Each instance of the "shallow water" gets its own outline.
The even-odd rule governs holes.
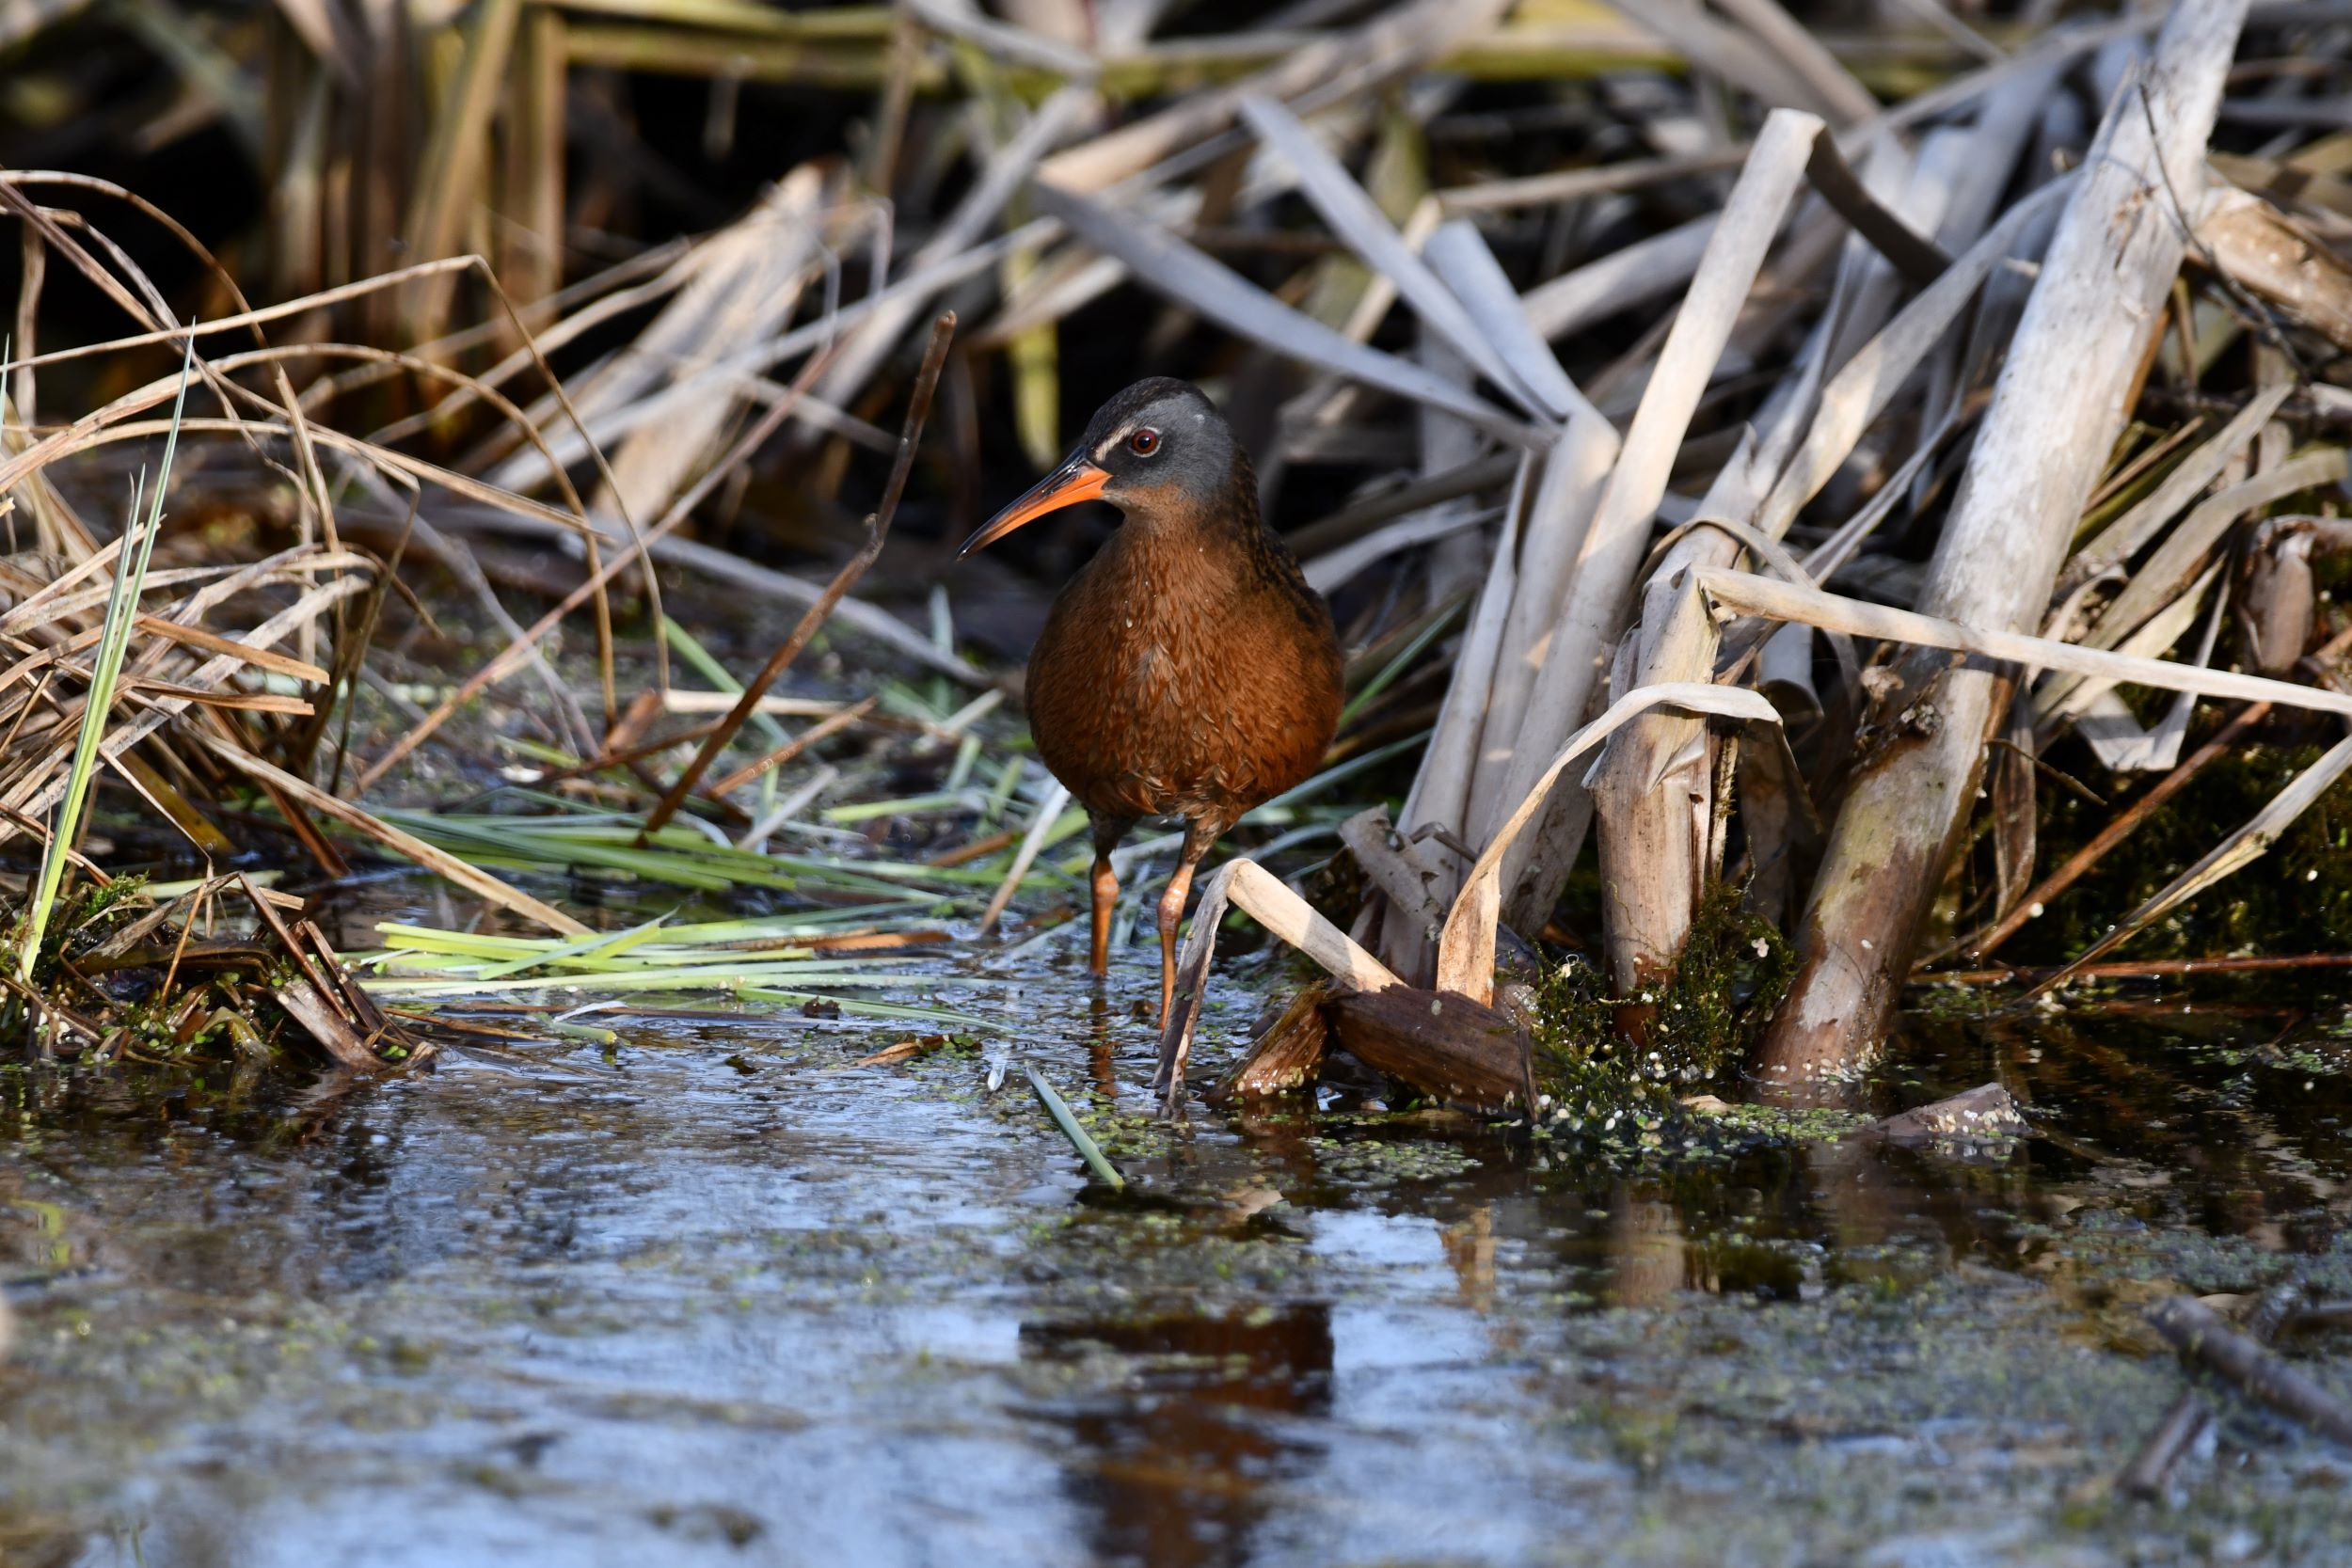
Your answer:
[[[1152,1039],[1124,1005],[1151,986],[1140,948],[1099,1004],[1082,972],[1049,967],[959,1003],[1009,1020],[1008,1042],[1090,1114],[1135,1185],[1124,1198],[1093,1186],[1013,1071],[992,1095],[986,1053],[948,1049],[897,1067],[850,1066],[904,1030],[778,1013],[622,1023],[618,1046],[532,1046],[375,1085],[0,1070],[0,1269],[20,1323],[15,1361],[0,1369],[0,1561],[67,1564],[525,1563],[1222,1564],[2344,1562],[2352,1560],[2352,1458],[2235,1404],[2168,1507],[2115,1500],[2103,1488],[2184,1383],[2137,1315],[2163,1292],[2257,1290],[2298,1254],[2339,1293],[2352,1294],[2352,1251],[2332,1240],[2352,1161],[2350,1056],[2318,1024],[2276,1014],[2131,1009],[2014,1029],[1925,1023],[1870,1096],[1884,1110],[1999,1077],[2051,1135],[1973,1151],[1812,1140],[1638,1174],[1599,1172],[1564,1148],[1437,1116],[1200,1113],[1178,1133],[1142,1120]],[[1231,976],[1200,1055],[1215,1066],[1248,1024],[1247,979]]]

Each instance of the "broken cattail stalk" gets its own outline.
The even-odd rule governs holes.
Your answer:
[[[2201,255],[2222,275],[2341,348],[2352,347],[2352,269],[2303,227],[2257,196],[2221,185],[2208,198],[2195,227]]]
[[[2185,0],[2167,19],[2147,73],[2113,103],[2054,236],[1982,425],[1918,603],[1927,616],[2005,632],[2040,622],[2082,507],[2123,423],[2134,376],[2184,255],[2184,216],[2173,205],[2201,190],[2203,154],[2246,8],[2245,0]],[[1900,688],[1875,707],[1882,743],[1857,764],[1797,940],[1799,969],[1759,1050],[1761,1070],[1784,1083],[1864,1063],[1883,1038],[1942,871],[1958,848],[1984,762],[1986,738],[2008,696],[2011,676],[1916,653],[1897,666]]]
[[[1738,527],[1695,528],[1675,545],[1649,579],[1633,640],[1637,685],[1705,679],[1716,667],[1719,629],[1687,574],[1727,567],[1744,551],[1762,555],[1852,452],[1860,437],[1950,328],[1984,279],[2012,250],[2039,211],[2064,193],[2060,181],[2020,202],[1958,261],[1951,263],[1828,381],[1803,444],[1782,467],[1775,453],[1758,457],[1746,473],[1729,469],[1709,495],[1705,515],[1753,515],[1758,539],[1751,546]],[[1708,838],[1719,805],[1712,798],[1713,770],[1694,721],[1653,713],[1611,739],[1593,784],[1605,891],[1603,914],[1613,984],[1618,995],[1638,996],[1673,968],[1706,887]],[[1803,415],[1804,369],[1790,383],[1794,414]]]
[[[1772,240],[1802,182],[1821,120],[1810,115],[1779,109],[1770,115],[1712,235],[1596,509],[1527,707],[1528,717],[1502,799],[1523,800],[1557,746],[1581,721],[1625,619],[1628,602],[1675,457]],[[1581,845],[1590,804],[1581,788],[1571,786],[1546,803],[1539,829],[1514,846],[1501,873],[1516,925],[1538,927],[1549,915]],[[1490,960],[1473,981],[1482,996],[1490,984]]]
[[[1411,836],[1425,831],[1462,840],[1470,789],[1478,759],[1483,716],[1489,708],[1498,655],[1518,580],[1518,507],[1507,507],[1486,576],[1471,610],[1469,626],[1460,644],[1436,724],[1411,788],[1402,807],[1402,832]],[[1465,860],[1440,846],[1434,850],[1443,874],[1441,902],[1451,902]],[[1416,965],[1414,978],[1425,978],[1434,973],[1434,955],[1429,962]],[[1533,458],[1521,458],[1522,475]]]

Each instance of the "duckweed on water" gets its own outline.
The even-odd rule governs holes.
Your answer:
[[[1857,1133],[1871,1125],[1873,1118],[1863,1113],[1836,1107],[1797,1107],[1762,1104],[1719,1104],[1691,1115],[1692,1120],[1724,1140],[1726,1146],[1762,1141],[1779,1144],[1811,1144],[1835,1142]]]
[[[1340,1138],[1317,1137],[1309,1140],[1319,1179],[1339,1186],[1359,1189],[1377,1189],[1412,1181],[1443,1180],[1478,1169],[1483,1161],[1451,1142],[1399,1141],[1375,1137]]]

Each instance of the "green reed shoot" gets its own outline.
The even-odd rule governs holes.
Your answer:
[[[139,497],[135,491],[94,658],[89,688],[68,781],[27,911],[17,964],[19,979],[28,983],[56,901],[97,768],[119,679],[161,522],[163,502],[174,458],[193,362],[193,335],[187,343],[160,474],[148,500],[146,525],[140,529]]]

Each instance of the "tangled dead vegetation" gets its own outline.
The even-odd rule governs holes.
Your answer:
[[[288,4],[184,43],[241,60],[263,103],[197,95],[268,175],[260,266],[223,263],[149,196],[75,172],[8,171],[0,197],[24,234],[0,479],[16,551],[0,574],[0,831],[28,851],[15,997],[87,1047],[127,1027],[72,968],[112,927],[51,932],[104,875],[77,790],[137,804],[195,872],[154,933],[192,947],[241,898],[252,992],[322,946],[219,877],[266,837],[327,884],[366,853],[421,865],[497,911],[499,953],[414,923],[368,983],[490,986],[584,972],[686,986],[696,947],[594,930],[543,872],[783,900],[727,939],[765,944],[754,991],[849,984],[827,942],[924,941],[959,919],[1058,908],[1076,815],[1022,752],[956,611],[1009,581],[925,593],[945,528],[926,525],[875,599],[851,591],[909,483],[928,513],[971,511],[1001,435],[1032,464],[1058,453],[1065,384],[1144,359],[1213,384],[1256,449],[1266,501],[1340,614],[1353,658],[1347,724],[1327,773],[1248,825],[1266,855],[1340,832],[1366,890],[1343,931],[1239,863],[1216,887],[1366,995],[1399,988],[1488,1006],[1505,930],[1586,945],[1613,998],[1659,994],[1724,887],[1789,937],[1795,966],[1749,1063],[1772,1081],[1846,1072],[1871,1057],[1914,979],[2020,944],[2058,987],[2260,859],[2352,766],[2333,736],[2280,793],[2074,952],[2019,936],[2233,747],[2301,744],[2345,715],[2335,580],[2352,323],[2344,144],[2323,92],[2344,55],[2328,8],[2190,0],[2159,15],[1795,19],[1772,0],[1618,10],[1572,0],[1312,5],[1257,24],[1166,17],[1152,4],[786,11],[483,1],[397,24]],[[745,203],[684,237],[582,261],[603,220],[658,194],[642,167],[580,156],[621,87],[661,76],[709,84],[705,151],[732,148],[744,90],[842,108]],[[823,626],[914,673],[836,697],[771,690]],[[681,591],[783,608],[797,628],[714,657],[666,610]],[[850,568],[828,587],[727,546],[754,524]],[[390,1038],[325,967],[304,982],[370,1052]],[[2074,844],[2055,801],[2118,796],[2155,783]],[[110,325],[59,342],[52,307],[69,277]],[[485,757],[467,725],[498,702],[531,713]],[[1347,781],[1397,790],[1384,827],[1331,797]],[[144,258],[163,247],[203,303],[190,312]],[[1594,908],[1559,925],[1579,863],[1597,864]],[[252,546],[225,561],[202,519],[234,515]],[[953,350],[917,331],[950,301],[968,325]],[[1610,1024],[1636,1051],[1657,1022],[1635,999]],[[489,797],[430,799],[452,763]],[[1198,990],[1216,921],[1201,918],[1188,971]],[[921,628],[876,598],[922,597]]]

